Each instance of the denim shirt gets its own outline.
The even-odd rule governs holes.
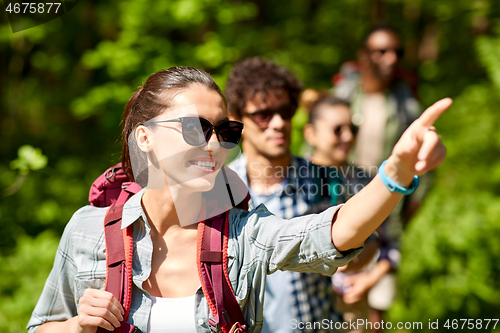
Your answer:
[[[331,220],[340,206],[333,207],[320,214],[304,216],[290,220],[284,220],[271,214],[264,205],[260,205],[250,212],[232,208],[228,214],[229,226],[228,253],[228,275],[237,299],[249,326],[249,332],[261,332],[263,318],[263,304],[266,276],[278,270],[290,270],[302,272],[316,272],[331,275],[335,272],[337,267],[345,265],[362,250],[358,249],[344,255],[338,252],[331,242]],[[103,289],[106,275],[106,263],[103,221],[107,208],[101,208],[86,206],[76,212],[66,227],[60,242],[53,267],[27,327],[29,333],[33,333],[43,322],[66,320],[77,315],[79,300],[87,288]],[[133,287],[131,307],[128,321],[146,333],[152,303],[150,295],[143,288],[143,282],[150,277],[153,249],[153,245],[150,234],[151,230],[141,204],[144,189],[126,202],[123,210],[122,229],[134,223]],[[197,332],[211,332],[207,322],[211,315],[201,287],[197,290],[193,310]]]

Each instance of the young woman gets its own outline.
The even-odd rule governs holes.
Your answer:
[[[130,151],[142,152],[147,158],[147,187],[129,199],[123,210],[122,228],[133,223],[134,229],[133,286],[131,310],[128,320],[143,332],[208,332],[209,310],[200,285],[196,262],[197,237],[196,222],[204,214],[203,193],[211,189],[228,153],[228,148],[237,143],[242,126],[235,122],[228,122],[225,98],[208,73],[192,67],[176,67],[153,74],[132,97],[125,109],[123,135],[124,145],[123,162],[130,177],[145,174],[135,170],[129,154],[129,141],[133,146]],[[278,270],[312,271],[331,275],[359,253],[364,241],[385,219],[402,195],[389,190],[378,177],[364,189],[364,195],[356,195],[344,205],[330,208],[321,214],[285,220],[272,216],[263,205],[250,212],[237,209],[229,210],[228,275],[251,332],[260,332],[262,323],[262,307],[266,275]],[[75,213],[63,234],[52,271],[28,325],[29,333],[66,332],[91,333],[101,327],[110,330],[120,326],[124,311],[117,300],[102,289],[106,270],[102,225],[106,209],[86,206]],[[451,105],[450,100],[443,100],[431,107],[403,136],[384,167],[386,176],[402,187],[409,187],[414,177],[438,166],[445,158],[445,149],[431,124]],[[170,311],[156,311],[164,306],[165,301]]]
[[[362,169],[347,163],[349,153],[354,143],[357,129],[351,122],[351,111],[348,102],[337,97],[330,95],[319,99],[312,104],[309,114],[309,122],[304,128],[304,136],[306,140],[313,149],[312,162],[322,166],[329,166],[337,169],[341,175],[345,178],[346,184],[350,189],[350,194],[354,194],[366,186],[370,181],[369,173]],[[386,242],[370,237],[365,243],[365,248],[362,253],[347,265],[343,267],[332,277],[333,287],[337,294],[336,301],[337,310],[344,312],[344,320],[355,323],[358,319],[374,322],[373,318],[369,319],[370,310],[367,295],[371,288],[379,282],[382,277],[390,271],[391,267],[387,259],[381,258],[379,262],[374,262],[379,255],[377,251],[379,247],[385,247]],[[344,329],[344,332],[355,333],[363,333],[367,331],[363,325],[355,328]],[[384,289],[387,298],[391,290]],[[385,237],[379,233],[380,238]]]

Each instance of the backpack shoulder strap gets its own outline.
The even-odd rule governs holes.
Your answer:
[[[129,315],[132,292],[132,268],[133,246],[133,224],[122,230],[121,225],[123,205],[117,205],[113,204],[107,211],[104,222],[104,231],[106,246],[106,262],[107,270],[105,286],[105,290],[112,293],[115,297],[122,305],[125,311],[125,319],[121,324],[120,328],[116,329],[115,332],[127,333],[140,332],[137,328],[126,321]],[[98,328],[97,333],[110,332],[104,329]]]
[[[221,329],[224,333],[233,332],[246,332],[246,323],[242,312],[229,281],[227,270],[227,247],[229,226],[228,223],[228,212],[198,223],[198,253],[197,258],[199,275],[202,282],[202,288],[206,299],[212,312],[213,316],[209,321],[210,330],[218,333]]]
[[[142,188],[141,186],[134,182],[126,182],[122,183],[122,189],[116,201],[116,205],[124,205],[127,200],[133,195],[139,192]]]

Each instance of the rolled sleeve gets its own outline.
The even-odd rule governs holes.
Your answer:
[[[77,214],[75,214],[63,233],[55,258],[53,267],[47,280],[37,304],[27,325],[28,333],[33,333],[38,329],[41,324],[51,321],[63,321],[74,317],[77,313],[77,308],[75,301],[73,286],[69,281],[74,281],[76,274],[76,266],[71,256],[72,248],[71,235],[73,223]]]
[[[244,236],[253,247],[252,251],[267,265],[267,274],[271,274],[278,270],[287,270],[301,272],[310,272],[333,275],[338,267],[345,265],[362,251],[363,247],[342,253],[337,250],[331,240],[331,230],[332,220],[341,205],[330,208],[319,214],[307,215],[287,220],[276,217],[269,212],[263,204],[245,216],[241,216],[244,224],[240,234],[248,233],[247,237]]]

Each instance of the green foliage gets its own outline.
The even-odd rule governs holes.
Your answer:
[[[49,274],[54,258],[57,247],[59,237],[50,232],[43,232],[35,238],[24,236],[19,237],[15,250],[15,254],[4,257],[0,257],[0,273],[2,277],[0,281],[0,292],[2,296],[2,300],[0,303],[0,331],[8,333],[15,333],[26,332],[25,328],[34,306],[36,303],[45,281]]]
[[[427,319],[444,321],[449,318],[498,318],[500,314],[500,282],[497,277],[500,272],[500,261],[491,259],[500,254],[500,245],[494,235],[499,235],[500,229],[498,218],[500,211],[500,198],[490,195],[470,195],[460,196],[455,200],[449,200],[449,190],[435,190],[429,198],[425,208],[404,237],[404,261],[401,267],[400,280],[402,287],[402,299],[393,309],[393,315],[397,320],[416,321]]]
[[[45,168],[48,162],[47,157],[42,154],[41,150],[33,147],[29,145],[25,145],[20,147],[18,151],[18,158],[10,163],[10,167],[13,169],[19,169],[20,174],[27,174],[31,170],[39,170]]]
[[[360,0],[310,1],[191,0],[109,1],[85,0],[62,17],[37,27],[13,34],[4,15],[0,17],[0,190],[3,196],[0,204],[0,259],[3,276],[0,291],[0,314],[3,331],[18,332],[25,326],[50,267],[57,237],[75,210],[87,203],[88,188],[95,178],[120,158],[119,125],[124,105],[133,92],[153,72],[176,65],[198,66],[209,71],[222,88],[233,62],[249,56],[262,55],[290,68],[304,83],[305,87],[330,88],[332,76],[344,61],[353,60],[365,34],[373,23],[381,18],[402,32],[406,54],[405,66],[420,75],[419,96],[425,106],[444,96],[455,97],[455,106],[436,124],[450,152],[447,161],[437,172],[435,186],[404,238],[404,259],[400,272],[401,298],[391,312],[393,319],[425,321],[430,318],[474,318],[499,317],[499,273],[498,228],[500,181],[499,147],[500,103],[500,6],[497,0],[391,0],[369,1]],[[299,152],[302,140],[301,129],[307,119],[305,113],[299,111],[293,121],[292,151]]]
[[[500,235],[500,172],[500,141],[497,134],[500,121],[498,91],[499,87],[496,75],[498,38],[484,38],[479,38],[476,44],[483,64],[490,75],[492,83],[486,82],[469,86],[457,97],[451,110],[440,119],[437,125],[448,148],[448,159],[438,170],[437,183],[421,210],[404,235],[403,261],[400,271],[401,297],[390,313],[393,321],[420,321],[424,319],[438,320],[443,323],[448,319],[477,318],[500,318],[500,245],[497,240]]]

